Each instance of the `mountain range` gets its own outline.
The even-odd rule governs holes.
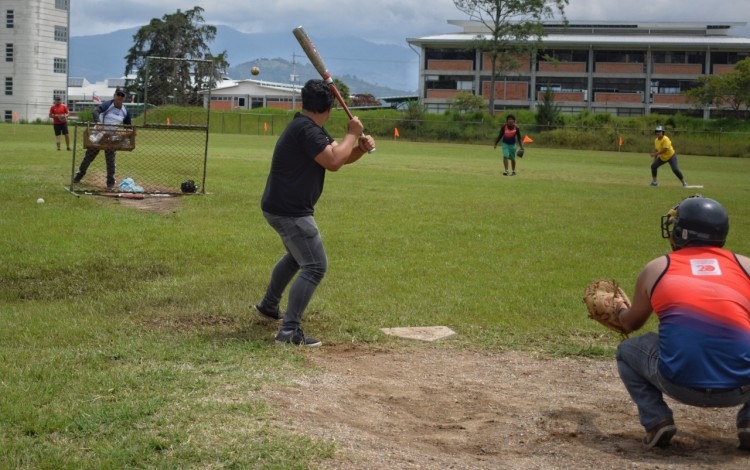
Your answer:
[[[417,52],[409,48],[404,39],[404,46],[373,43],[356,37],[322,37],[314,41],[332,75],[347,85],[352,93],[369,93],[377,97],[414,94],[418,86],[419,56]],[[307,79],[319,77],[292,34],[272,33],[244,33],[226,26],[217,26],[216,38],[208,45],[212,53],[218,54],[226,50],[230,66],[226,74],[233,79],[250,78],[285,83],[290,83],[292,73],[298,77],[296,83],[303,84]],[[133,43],[133,38],[139,28],[135,27],[98,35],[70,37],[70,77],[84,77],[90,82],[123,77],[126,64],[125,58]],[[251,66],[259,66],[262,72],[257,76],[250,76]]]

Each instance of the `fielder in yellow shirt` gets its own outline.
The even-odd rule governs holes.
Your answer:
[[[654,141],[655,152],[651,153],[653,160],[651,167],[652,179],[651,186],[658,186],[657,175],[657,169],[663,164],[668,163],[674,174],[681,181],[683,188],[688,186],[683,175],[678,166],[677,155],[672,145],[671,140],[665,135],[664,126],[657,126],[655,130],[656,137]]]

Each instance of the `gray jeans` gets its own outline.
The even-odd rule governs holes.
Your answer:
[[[286,250],[286,252],[273,268],[270,281],[261,303],[263,307],[272,310],[278,308],[284,291],[290,283],[294,280],[289,291],[287,310],[283,320],[282,328],[296,329],[301,325],[302,316],[310,301],[316,288],[326,273],[328,264],[320,233],[313,217],[288,217],[274,215],[264,212],[264,216],[268,222],[278,233]]]
[[[663,393],[682,403],[693,406],[706,407],[730,407],[742,405],[737,415],[737,423],[750,419],[750,384],[744,387],[725,390],[696,389],[675,384],[662,377],[658,371],[659,344],[657,334],[651,332],[623,341],[617,349],[617,365],[620,376],[626,388],[638,409],[640,422],[647,431],[665,420],[673,417],[672,412],[663,399]]]

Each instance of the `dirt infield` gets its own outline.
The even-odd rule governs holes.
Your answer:
[[[554,359],[527,352],[488,353],[427,348],[403,352],[376,351],[347,347],[323,347],[316,351],[305,351],[306,360],[322,373],[299,378],[293,387],[266,389],[261,394],[278,408],[276,424],[291,431],[336,442],[339,450],[335,459],[321,463],[318,468],[343,469],[551,469],[563,468],[596,469],[612,468],[667,469],[703,468],[750,469],[750,452],[736,450],[735,409],[700,409],[669,402],[674,411],[678,432],[669,448],[644,450],[640,442],[644,432],[638,423],[636,408],[619,380],[614,360]]]

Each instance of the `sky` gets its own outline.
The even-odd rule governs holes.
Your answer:
[[[89,36],[148,24],[151,19],[201,6],[205,23],[214,26],[225,25],[246,33],[289,32],[300,24],[312,38],[319,36],[355,36],[377,43],[406,45],[405,38],[459,32],[460,28],[448,24],[447,20],[463,20],[469,18],[456,8],[453,0],[217,0],[209,1],[189,0],[70,0],[71,36]],[[569,20],[628,21],[708,22],[714,21],[750,23],[750,9],[747,0],[570,0],[565,10]],[[750,36],[750,25],[743,27],[738,33]]]

